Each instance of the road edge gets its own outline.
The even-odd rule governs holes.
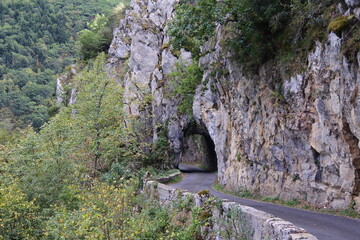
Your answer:
[[[247,229],[252,233],[248,235],[254,240],[261,239],[292,240],[317,240],[317,238],[302,228],[295,226],[293,223],[289,222],[265,212],[234,202],[225,201],[220,199],[216,199],[216,202],[211,209],[214,222],[212,231],[218,235],[226,229],[220,229],[224,226],[220,223],[230,222],[235,226],[242,226],[245,224]],[[202,207],[206,201],[211,197],[210,195],[193,193],[181,189],[177,189],[171,186],[165,185],[155,181],[146,181],[144,187],[144,192],[150,196],[148,197],[156,197],[162,203],[171,205],[175,201],[179,199],[192,198],[194,206]]]

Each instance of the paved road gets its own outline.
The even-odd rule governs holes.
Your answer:
[[[226,199],[264,211],[291,222],[296,225],[305,229],[310,233],[317,237],[320,240],[360,240],[360,220],[319,213],[293,208],[278,205],[240,198],[218,192],[212,189],[211,187],[216,177],[215,173],[210,173],[190,165],[181,164],[180,168],[185,174],[185,176],[181,182],[171,185],[174,187],[184,189],[193,192],[198,192],[202,190],[210,190],[212,195],[221,199]]]

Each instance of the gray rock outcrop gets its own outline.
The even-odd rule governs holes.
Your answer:
[[[221,47],[223,29],[220,25],[217,29],[217,36],[202,51],[216,49],[209,52],[200,59],[200,65],[205,69],[202,83],[197,90],[193,106],[194,120],[204,130],[202,134],[214,142],[217,161],[219,182],[228,188],[236,190],[245,189],[264,196],[279,197],[284,200],[299,199],[307,201],[318,206],[342,209],[354,204],[359,209],[360,179],[360,97],[358,93],[360,81],[359,73],[360,56],[351,64],[341,53],[342,39],[333,33],[329,33],[326,43],[317,42],[315,48],[308,56],[307,69],[289,74],[274,71],[270,62],[262,66],[257,74],[244,74],[242,67],[231,58],[231,54]],[[124,86],[127,111],[143,120],[142,127],[150,132],[145,141],[156,141],[159,128],[166,126],[174,157],[174,164],[197,154],[185,154],[195,150],[183,146],[197,144],[183,144],[188,141],[183,131],[189,126],[190,117],[178,113],[179,100],[171,96],[171,85],[168,80],[168,75],[179,58],[186,62],[191,60],[191,55],[183,50],[177,57],[171,52],[169,38],[166,34],[166,23],[171,19],[175,0],[135,0],[131,5],[115,34],[109,53],[110,66],[122,77],[118,81]],[[346,1],[349,7],[356,7],[359,1]],[[212,66],[220,66],[225,71],[215,72]]]

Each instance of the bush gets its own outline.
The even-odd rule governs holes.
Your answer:
[[[120,3],[111,13],[109,16],[101,15],[97,14],[92,22],[88,24],[88,29],[82,30],[79,34],[80,52],[79,52],[82,59],[87,60],[94,58],[101,52],[105,52],[109,49],[111,42],[113,38],[113,30],[118,24],[120,18],[124,15],[125,7],[125,3]],[[129,1],[123,1],[126,3]]]
[[[79,208],[74,210],[70,210],[66,208],[60,207],[54,216],[48,221],[46,235],[51,239],[124,239],[130,236],[129,221],[133,210],[133,202],[135,199],[134,182],[128,182],[128,187],[121,186],[117,187],[107,185],[103,183],[95,182],[91,191],[83,191],[80,200],[81,204]]]
[[[2,185],[0,189],[0,239],[27,239],[31,240],[40,239],[40,236],[42,236],[42,228],[43,226],[41,221],[42,219],[40,214],[39,207],[35,205],[34,201],[28,201],[25,195],[20,191],[16,185],[10,186],[6,186]]]
[[[181,3],[175,8],[175,17],[169,24],[168,34],[173,37],[171,41],[174,48],[178,50],[181,48],[183,48],[188,51],[192,52],[194,57],[199,57],[200,51],[200,46],[212,36],[213,36],[216,24],[216,15],[214,14],[216,10],[216,0],[202,0],[196,1],[196,4],[192,4],[185,0],[179,2]]]
[[[107,18],[103,15],[96,15],[95,19],[94,20],[91,24],[88,24],[89,29],[82,30],[79,35],[80,51],[80,56],[85,60],[87,60],[93,58],[97,56],[99,52],[105,51],[108,47],[109,45],[109,41],[103,33],[102,31],[106,25],[107,23]]]
[[[340,34],[342,30],[343,30],[349,25],[351,20],[354,16],[353,15],[351,16],[341,16],[336,18],[332,21],[329,23],[328,28],[329,31],[332,31],[337,34]]]

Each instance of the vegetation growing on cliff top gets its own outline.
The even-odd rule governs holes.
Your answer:
[[[99,52],[107,52],[113,38],[113,32],[114,28],[118,25],[120,18],[124,17],[124,14],[128,0],[123,0],[117,7],[113,9],[109,15],[103,15],[97,14],[91,22],[87,23],[87,29],[80,31],[78,41],[80,44],[79,54],[81,59],[88,60],[97,56]]]
[[[275,59],[278,64],[292,65],[297,58],[305,56],[313,46],[316,40],[323,40],[330,20],[335,18],[338,14],[334,8],[339,1],[331,0],[322,1],[318,0],[288,0],[282,1],[240,0],[226,0],[222,1],[210,0],[199,0],[197,1],[180,1],[175,11],[175,17],[169,25],[168,33],[173,36],[172,43],[174,48],[184,48],[190,51],[197,57],[201,56],[200,46],[217,33],[215,28],[218,24],[222,25],[223,44],[248,70],[256,68],[261,64],[271,59]]]

